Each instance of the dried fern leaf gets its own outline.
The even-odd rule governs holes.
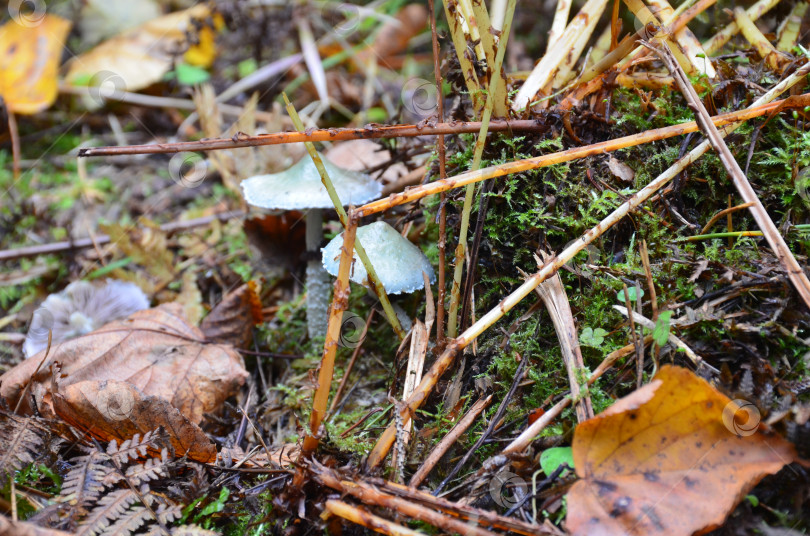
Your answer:
[[[21,417],[5,412],[0,412],[0,463],[0,484],[4,484],[8,475],[33,462],[37,452],[41,451],[43,440],[41,436],[43,432],[35,417]]]
[[[111,473],[111,468],[102,464],[109,458],[104,453],[92,452],[87,455],[76,457],[71,460],[72,466],[65,477],[61,491],[59,496],[81,510],[97,501],[105,486],[105,481]]]
[[[162,476],[166,476],[165,468],[167,461],[164,449],[164,455],[162,459],[152,458],[148,459],[144,464],[135,464],[127,468],[126,473],[126,479],[135,486],[139,486],[143,483],[158,479]]]
[[[122,517],[133,504],[138,501],[138,496],[130,489],[119,489],[111,492],[101,498],[97,503],[97,505],[81,523],[75,536],[93,536],[105,532],[111,523],[115,522]]]
[[[161,428],[156,430],[148,432],[141,437],[140,434],[135,434],[132,438],[125,441],[118,447],[116,439],[109,442],[106,453],[120,463],[127,463],[130,459],[134,460],[140,457],[146,456],[147,449],[155,447],[155,442],[162,434]]]
[[[142,527],[145,523],[153,518],[152,514],[148,509],[143,506],[135,506],[124,511],[122,515],[112,524],[102,531],[100,534],[104,536],[130,535]]]

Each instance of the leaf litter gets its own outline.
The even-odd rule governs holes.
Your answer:
[[[301,529],[340,532],[353,524],[395,535],[427,527],[459,533],[684,534],[807,527],[808,454],[807,318],[799,272],[806,264],[807,168],[805,12],[798,1],[765,2],[724,14],[707,2],[670,7],[659,2],[587,3],[565,24],[571,6],[561,0],[549,43],[526,38],[547,35],[550,7],[460,0],[428,13],[422,5],[199,6],[112,29],[92,51],[93,39],[66,41],[74,57],[60,86],[55,34],[44,77],[20,74],[26,95],[0,91],[9,109],[34,115],[8,125],[13,173],[2,170],[0,183],[15,200],[0,212],[2,271],[0,341],[5,349],[0,470],[11,530],[80,533],[205,533],[210,530],[259,534]],[[303,215],[259,215],[239,198],[239,181],[253,174],[280,172],[304,154],[297,141],[318,137],[350,167],[371,172],[393,196],[349,210],[346,222],[325,224],[326,239],[382,218],[424,250],[446,288],[393,301],[416,326],[401,345],[372,296],[347,284],[351,266],[339,270],[326,341],[306,337]],[[19,362],[25,324],[44,297],[76,281],[115,277],[139,286],[154,306],[110,323],[101,318],[73,340],[52,339],[49,349]],[[58,19],[10,12],[20,32],[3,33],[0,68],[25,73],[32,60],[12,52]],[[80,102],[87,130],[67,137],[81,155],[119,155],[78,161],[63,147],[53,159],[40,126],[57,123]],[[284,90],[306,123],[299,139],[279,105]],[[751,125],[711,128],[705,114],[742,113]],[[382,123],[415,123],[408,136],[377,126]],[[59,10],[85,35],[89,18]],[[722,162],[692,133],[698,130],[710,136]],[[430,71],[433,54],[443,81],[440,98]],[[728,178],[755,187],[739,200]],[[553,294],[526,300],[536,287]],[[448,283],[454,261],[462,278]],[[444,128],[441,140],[424,132]]]

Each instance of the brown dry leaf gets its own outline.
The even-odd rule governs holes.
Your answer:
[[[377,142],[364,139],[346,141],[334,145],[325,153],[329,160],[339,167],[346,169],[365,172],[370,169],[390,161],[391,157],[390,152]],[[385,182],[391,183],[408,173],[407,167],[401,163],[393,163],[379,177]]]
[[[65,532],[60,530],[37,526],[33,523],[21,521],[13,521],[0,514],[0,535],[5,536],[70,536],[72,533]]]
[[[40,412],[47,417],[52,413],[42,399],[51,388],[51,365],[58,362],[61,366],[60,390],[80,381],[126,381],[147,395],[163,398],[195,424],[201,421],[203,413],[217,411],[225,399],[234,393],[247,376],[242,357],[230,346],[206,343],[201,331],[187,322],[183,315],[182,307],[177,304],[164,304],[157,308],[140,311],[121,321],[112,322],[86,335],[54,346],[36,376],[31,378],[43,359],[43,352],[38,353],[7,372],[0,379],[0,396],[4,397],[13,409],[28,381],[33,381],[29,393],[34,395]],[[21,402],[21,411],[31,413],[30,395]]]
[[[371,46],[357,54],[354,59],[358,66],[363,66],[372,58],[384,65],[392,61],[392,56],[403,52],[411,39],[426,29],[428,20],[428,12],[425,6],[417,3],[412,3],[403,7],[396,16],[396,20],[386,22],[378,31]]]
[[[204,314],[204,309],[202,305],[202,295],[197,285],[196,279],[196,275],[193,270],[189,269],[184,272],[182,278],[182,287],[180,293],[175,301],[182,305],[186,317],[192,325],[199,325],[200,321]]]
[[[58,68],[65,40],[71,27],[71,22],[54,15],[45,15],[40,21],[31,21],[24,25],[12,20],[0,27],[0,96],[10,111],[21,114],[35,114],[49,107],[55,101],[58,91]]]
[[[634,170],[624,163],[620,161],[611,155],[607,161],[607,166],[613,175],[623,181],[628,182],[633,181],[635,174]]]
[[[115,85],[116,90],[137,91],[160,81],[172,66],[173,60],[188,49],[188,33],[194,32],[194,20],[204,20],[210,16],[210,10],[207,5],[202,3],[188,9],[162,16],[110,39],[72,60],[69,65],[66,77],[67,82],[74,85],[93,86],[105,83]]]
[[[217,456],[215,445],[196,424],[192,423],[167,401],[158,397],[146,395],[129,383],[116,381],[91,381],[78,382],[64,387],[60,385],[58,393],[50,393],[49,397],[55,413],[71,425],[106,443],[114,439],[121,442],[131,438],[136,434],[145,434],[161,426],[165,429],[177,455],[206,463],[215,461]]]
[[[619,401],[596,417],[580,424],[576,429],[572,447],[577,475],[582,479],[574,484],[568,495],[567,529],[574,535],[689,535],[708,531],[722,524],[734,507],[761,478],[778,471],[796,458],[793,446],[779,436],[768,433],[758,421],[747,421],[755,416],[744,413],[727,397],[687,369],[665,365],[652,382]]]
[[[208,341],[232,345],[241,348],[247,347],[252,339],[253,326],[263,322],[262,305],[258,293],[258,284],[252,280],[228,293],[211,311],[203,320],[200,325],[201,330]]]
[[[112,243],[126,255],[132,258],[134,262],[146,268],[150,275],[157,279],[157,285],[161,287],[175,279],[176,264],[172,253],[168,247],[168,238],[166,233],[160,229],[158,225],[150,221],[142,220],[139,227],[127,226],[118,224],[100,225],[101,230],[109,236]]]

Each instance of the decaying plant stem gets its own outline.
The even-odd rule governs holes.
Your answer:
[[[703,48],[708,55],[712,55],[716,53],[735,35],[741,30],[736,22],[731,22],[728,26],[703,43]],[[755,21],[778,4],[780,0],[760,0],[745,11],[750,20]]]
[[[400,340],[405,337],[405,333],[389,300],[385,289],[376,272],[361,243],[358,239],[353,246],[367,272],[369,281],[372,289],[380,301],[386,317]],[[343,227],[347,230],[349,219],[345,210],[322,162],[312,142],[305,142],[305,146],[321,177],[322,182],[330,197]],[[304,125],[286,94],[282,94],[286,104],[287,111],[295,126],[301,133],[305,131]]]
[[[392,536],[422,536],[422,533],[408,528],[393,522],[372,514],[364,509],[354,506],[342,501],[330,499],[326,501],[325,507],[328,512],[362,526],[380,533]]]
[[[327,329],[325,344],[318,373],[318,385],[314,394],[312,412],[310,418],[310,434],[304,438],[301,454],[302,457],[307,457],[317,448],[320,426],[326,414],[328,398],[331,388],[335,360],[340,332],[343,322],[343,313],[346,309],[350,292],[349,276],[352,265],[357,225],[356,220],[350,220],[348,225],[344,232],[344,238],[341,252],[337,278],[334,285],[333,298]]]
[[[458,337],[450,342],[447,347],[424,376],[422,381],[408,401],[408,412],[415,412],[425,400],[442,375],[453,362],[457,352],[464,348],[527,296],[538,285],[544,281],[596,239],[647,200],[688,166],[702,156],[710,147],[709,141],[704,141],[676,162],[650,183],[629,198],[598,224],[573,242],[558,255],[548,260],[542,268]],[[767,103],[803,79],[810,71],[810,62],[756,100],[752,108]],[[389,425],[378,440],[367,461],[368,467],[375,467],[384,459],[391,447],[395,434],[395,428]],[[722,132],[726,135],[738,127],[742,123],[735,123],[725,126]]]
[[[690,108],[695,113],[702,130],[717,153],[744,202],[753,204],[748,208],[757,224],[762,231],[771,248],[807,307],[810,308],[810,281],[797,261],[759,199],[736,160],[731,153],[711,119],[701,100],[689,81],[686,75],[674,61],[667,49],[656,49],[672,73]]]
[[[586,146],[573,148],[555,153],[511,162],[474,171],[467,172],[442,180],[407,190],[356,208],[355,217],[365,217],[418,199],[489,179],[563,163],[589,156],[597,155],[697,131],[698,127],[696,122],[687,122],[681,124],[652,130]],[[758,117],[772,112],[776,110],[802,108],[810,104],[810,92],[777,102],[760,104],[741,110],[713,117],[712,121],[719,126],[724,126]],[[797,80],[794,74],[789,79],[794,85]],[[763,102],[761,97],[756,103]]]
[[[492,395],[479,398],[470,408],[467,412],[455,425],[450,431],[433,449],[419,468],[413,475],[408,484],[411,487],[418,487],[424,480],[448,450],[458,439],[473,423],[484,409],[488,406],[492,399]]]
[[[575,408],[578,423],[593,418],[594,414],[589,394],[581,395],[580,383],[585,366],[578,340],[577,331],[569,301],[558,273],[534,289],[541,298],[548,311],[553,323],[567,371],[572,396],[577,402]],[[539,265],[543,264],[537,259]]]
[[[461,280],[465,255],[467,248],[467,235],[474,191],[474,187],[471,183],[466,189],[458,238],[458,244],[456,248],[454,274],[451,290],[451,297],[448,314],[448,324],[447,329],[448,337],[453,338],[457,335],[458,308],[460,300],[461,286]],[[481,127],[476,141],[471,169],[473,172],[479,169],[485,145],[489,122],[495,102],[495,97],[499,91],[499,85],[506,82],[499,76],[492,81],[495,85],[489,88],[481,122]],[[509,0],[507,4],[507,10],[503,28],[493,69],[494,72],[500,72],[509,36],[516,0]]]

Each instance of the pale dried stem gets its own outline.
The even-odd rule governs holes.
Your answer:
[[[693,68],[712,79],[716,77],[716,72],[710,60],[703,49],[701,44],[695,35],[686,26],[672,33],[673,37],[680,45],[690,62]],[[648,0],[649,4],[658,8],[657,18],[668,23],[676,18],[675,12],[667,0]]]
[[[387,210],[395,206],[418,200],[429,195],[433,195],[485,180],[571,161],[589,156],[601,154],[697,131],[698,127],[694,121],[680,124],[581,147],[555,153],[507,163],[478,170],[462,173],[453,177],[410,189],[356,208],[353,214],[357,217],[364,217]],[[778,102],[761,104],[742,110],[713,117],[714,124],[721,126],[758,117],[782,108],[786,109],[801,108],[810,104],[810,92]],[[794,84],[796,78],[790,77]]]
[[[463,417],[454,426],[450,431],[433,449],[419,468],[413,475],[410,480],[408,485],[415,488],[419,486],[429,474],[434,467],[458,439],[461,435],[465,433],[482,411],[488,406],[492,399],[492,395],[481,398],[474,403]]]
[[[797,44],[803,19],[810,4],[806,1],[799,1],[794,6],[789,16],[783,22],[778,29],[777,50],[783,52],[790,53]]]
[[[689,105],[695,114],[702,130],[717,153],[744,202],[753,204],[749,209],[753,217],[789,278],[807,307],[810,308],[810,281],[771,219],[741,168],[724,141],[723,136],[713,124],[705,107],[685,74],[673,60],[667,49],[659,50]],[[801,70],[810,68],[810,64],[806,64]]]
[[[326,501],[325,507],[328,512],[374,531],[391,536],[423,536],[423,533],[408,528],[372,514],[364,509],[359,508],[342,501],[330,499]]]
[[[770,69],[780,72],[793,60],[783,53],[778,51],[762,33],[742,8],[736,7],[734,10],[734,19],[746,40],[755,48],[757,52],[766,62]]]
[[[458,337],[451,342],[425,375],[403,411],[414,412],[420,407],[443,374],[455,360],[456,353],[465,347],[508,312],[539,285],[610,228],[643,203],[692,163],[701,157],[710,147],[710,142],[704,141],[671,166],[646,186],[630,197],[597,225],[572,243],[557,256],[551,259],[536,273]],[[804,78],[810,71],[810,62],[755,101],[753,108],[769,102]],[[395,436],[395,427],[390,424],[377,441],[367,461],[368,467],[376,467],[384,459],[391,447]],[[739,127],[740,123],[725,126],[722,133],[726,135]]]
[[[598,18],[604,10],[608,0],[589,0],[580,11],[568,25],[558,40],[534,68],[515,97],[512,107],[513,111],[519,111],[527,107],[538,91],[549,83],[556,72],[585,30],[592,16]]]
[[[456,0],[443,0],[445,14],[456,53],[469,95],[472,100],[474,110],[478,113],[483,107],[484,103],[481,92],[481,86],[472,62],[467,53],[468,36],[464,29],[464,16],[460,9]]]
[[[574,68],[579,60],[595,29],[601,15],[607,5],[607,1],[596,13],[594,17],[588,19],[582,30],[577,36],[569,51],[566,55],[563,61],[559,66],[550,85],[545,86],[549,93],[564,86],[575,74]]]
[[[735,35],[741,30],[736,22],[731,22],[728,26],[703,43],[703,48],[708,55],[714,55]],[[755,21],[778,4],[780,0],[761,0],[746,10],[748,18]]]
[[[564,32],[567,25],[570,13],[570,9],[572,4],[571,0],[558,0],[551,27],[548,33],[548,41],[546,51],[548,53],[557,39],[559,39]]]
[[[578,339],[577,331],[570,304],[558,273],[549,279],[537,287],[535,291],[542,299],[548,311],[555,329],[568,375],[572,398],[577,401],[575,408],[578,422],[583,422],[594,416],[592,404],[587,391],[583,396],[580,385],[585,367]]]

